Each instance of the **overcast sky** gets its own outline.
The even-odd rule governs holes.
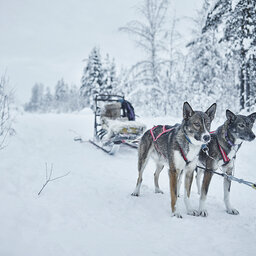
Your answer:
[[[6,72],[9,79],[9,84],[14,89],[17,100],[22,103],[29,100],[31,88],[35,82],[40,82],[47,86],[53,88],[59,79],[62,78],[69,83],[73,83],[79,86],[83,68],[85,64],[82,60],[87,57],[93,47],[96,46],[100,47],[103,55],[107,52],[115,59],[118,66],[124,66],[128,67],[136,62],[142,56],[140,50],[135,48],[133,41],[126,35],[118,31],[119,27],[124,25],[131,20],[136,18],[138,14],[134,7],[142,0],[50,0],[0,0],[0,75]],[[194,16],[196,8],[200,8],[201,0],[172,0],[172,11],[175,7],[177,17],[188,16]],[[185,25],[179,29],[187,32],[189,26]]]

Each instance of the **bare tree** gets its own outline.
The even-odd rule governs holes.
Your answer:
[[[12,99],[12,93],[7,91],[8,80],[7,80],[6,76],[2,76],[0,79],[0,149],[4,148],[6,140],[12,129],[12,120],[10,112],[10,106]]]
[[[167,42],[165,52],[166,52],[165,67],[164,71],[165,71],[163,83],[162,87],[166,93],[165,93],[163,98],[165,103],[164,108],[164,113],[167,114],[167,112],[176,113],[176,106],[182,104],[181,100],[183,100],[180,94],[182,90],[183,83],[182,78],[184,75],[183,71],[185,63],[185,57],[181,50],[180,46],[183,40],[182,36],[177,29],[177,25],[180,21],[180,19],[176,18],[175,12],[170,20],[170,24],[166,32],[166,36]]]
[[[144,0],[142,5],[138,7],[139,14],[141,15],[142,20],[135,20],[131,21],[125,26],[120,28],[120,30],[130,34],[134,37],[136,44],[143,50],[147,58],[137,63],[131,68],[131,72],[134,78],[133,84],[138,88],[138,83],[141,89],[147,92],[155,98],[157,94],[162,96],[164,92],[161,87],[160,82],[160,77],[161,67],[165,62],[161,56],[165,48],[164,45],[164,39],[166,31],[164,28],[167,10],[168,10],[169,0]],[[149,97],[148,99],[150,104],[153,102]],[[155,100],[154,102],[158,102],[160,101]]]

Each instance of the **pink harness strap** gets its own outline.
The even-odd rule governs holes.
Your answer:
[[[227,163],[231,160],[229,158],[221,146],[218,144],[219,148],[223,158],[225,164],[226,163]]]
[[[165,124],[162,129],[162,132],[161,133],[156,136],[158,137],[155,137],[153,132],[155,128],[156,130],[156,128],[160,126],[156,126],[150,129],[150,132],[154,142],[161,136],[165,133],[169,132],[169,131],[173,130],[173,128],[167,129],[165,128]]]
[[[219,144],[220,143],[217,143],[219,148],[222,155],[222,156],[224,163],[228,163],[230,160],[226,153],[223,149]],[[211,133],[210,131],[210,134],[214,134],[215,132],[216,131],[212,131]]]
[[[162,132],[155,138],[153,131],[159,126],[157,126],[153,127],[151,130],[150,128],[150,132],[154,142],[156,142],[159,137],[163,135],[163,134],[168,132],[174,129],[175,128],[166,129],[165,125],[164,127],[163,125]],[[179,144],[179,146],[180,152],[183,158],[187,165],[191,162],[190,161],[189,162],[184,152],[180,146]],[[159,153],[162,154],[166,159],[166,157],[163,153],[158,150]],[[155,143],[155,147],[158,148],[156,144]]]

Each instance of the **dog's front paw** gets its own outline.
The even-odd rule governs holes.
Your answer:
[[[158,188],[155,188],[155,193],[159,193],[164,194],[164,192]]]
[[[229,210],[228,208],[226,212],[229,214],[234,215],[238,215],[239,213],[239,211],[233,208],[230,208]]]
[[[172,217],[174,217],[174,216],[178,218],[183,218],[181,214],[177,212],[173,213],[172,212]]]
[[[199,212],[196,210],[190,209],[192,210],[187,211],[187,214],[190,215],[195,216],[199,216]]]
[[[134,196],[138,197],[139,195],[139,193],[138,192],[134,192],[130,195],[133,196]]]
[[[206,209],[203,209],[199,211],[199,215],[203,217],[207,217],[208,215],[208,213]]]

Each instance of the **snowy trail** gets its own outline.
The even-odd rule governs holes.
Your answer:
[[[171,218],[168,178],[166,170],[160,175],[160,187],[165,192],[163,195],[154,193],[153,176],[154,163],[150,162],[145,171],[140,197],[136,198],[129,196],[134,188],[137,176],[137,154],[134,149],[124,148],[115,156],[110,156],[88,143],[73,142],[74,130],[88,140],[93,133],[93,116],[89,113],[76,115],[66,114],[31,115],[27,114],[19,116],[15,125],[17,135],[11,139],[9,146],[1,152],[0,172],[0,255],[7,256],[19,255],[56,256],[74,255],[79,256],[118,255],[204,255],[248,255],[255,252],[256,248],[255,238],[256,234],[256,191],[240,184],[232,183],[232,203],[240,212],[240,216],[227,215],[224,210],[222,181],[220,177],[214,176],[210,189],[207,203],[209,215],[207,218],[189,216],[185,214],[185,207],[181,199],[183,219]],[[243,145],[237,159],[236,176],[256,181],[255,165],[256,141]],[[45,162],[53,165],[53,177],[72,171],[68,176],[48,184],[40,197],[36,196],[45,181]],[[173,123],[178,120],[164,118],[142,120],[148,125]],[[192,189],[192,206],[198,208],[198,197],[194,181]]]

